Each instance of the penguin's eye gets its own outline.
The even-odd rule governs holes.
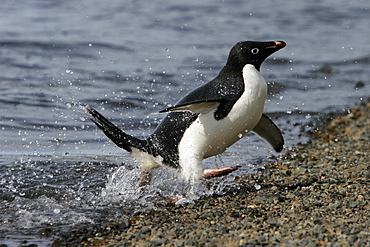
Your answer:
[[[255,48],[251,49],[251,51],[252,54],[256,54],[260,51],[259,50],[258,48]]]

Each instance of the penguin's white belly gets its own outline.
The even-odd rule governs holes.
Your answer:
[[[234,105],[228,115],[223,120],[215,120],[213,110],[205,114],[199,114],[198,118],[193,122],[185,132],[179,144],[179,151],[180,163],[187,163],[187,160],[202,159],[222,153],[230,146],[246,135],[249,131],[253,129],[259,121],[262,115],[267,94],[267,84],[259,72],[253,65],[246,65],[243,69],[243,75],[245,87],[243,93]]]

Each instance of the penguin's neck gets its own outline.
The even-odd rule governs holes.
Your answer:
[[[254,119],[258,122],[261,115],[264,109],[264,106],[267,95],[267,86],[266,82],[260,73],[253,65],[248,64],[244,66],[242,73],[244,85],[244,92],[240,98],[235,104],[231,113],[233,115],[237,118],[240,116],[246,117],[247,121],[252,121],[250,119]]]
[[[244,89],[248,91],[251,97],[251,98],[256,99],[264,104],[267,94],[267,84],[265,80],[262,76],[260,72],[254,66],[250,64],[248,64],[244,66],[242,74],[243,74],[244,88]]]

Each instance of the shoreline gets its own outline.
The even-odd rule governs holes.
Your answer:
[[[280,158],[258,173],[244,175],[238,179],[241,188],[230,189],[226,195],[202,198],[189,205],[176,205],[169,203],[164,207],[138,214],[125,221],[106,226],[94,226],[72,230],[59,236],[60,239],[55,241],[53,246],[242,246],[369,246],[370,232],[370,168],[369,164],[370,138],[370,103],[352,110],[345,116],[339,117],[327,122],[324,126],[311,134],[311,140],[309,144],[293,148]]]

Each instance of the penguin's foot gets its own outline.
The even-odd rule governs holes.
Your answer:
[[[236,166],[234,167],[227,167],[216,169],[207,169],[203,170],[203,174],[202,178],[206,178],[206,179],[215,177],[219,177],[224,176],[240,168],[238,167],[240,166]]]
[[[142,175],[139,182],[139,186],[142,187],[146,185],[149,185],[151,181],[151,172],[149,171],[144,171],[143,170]]]

